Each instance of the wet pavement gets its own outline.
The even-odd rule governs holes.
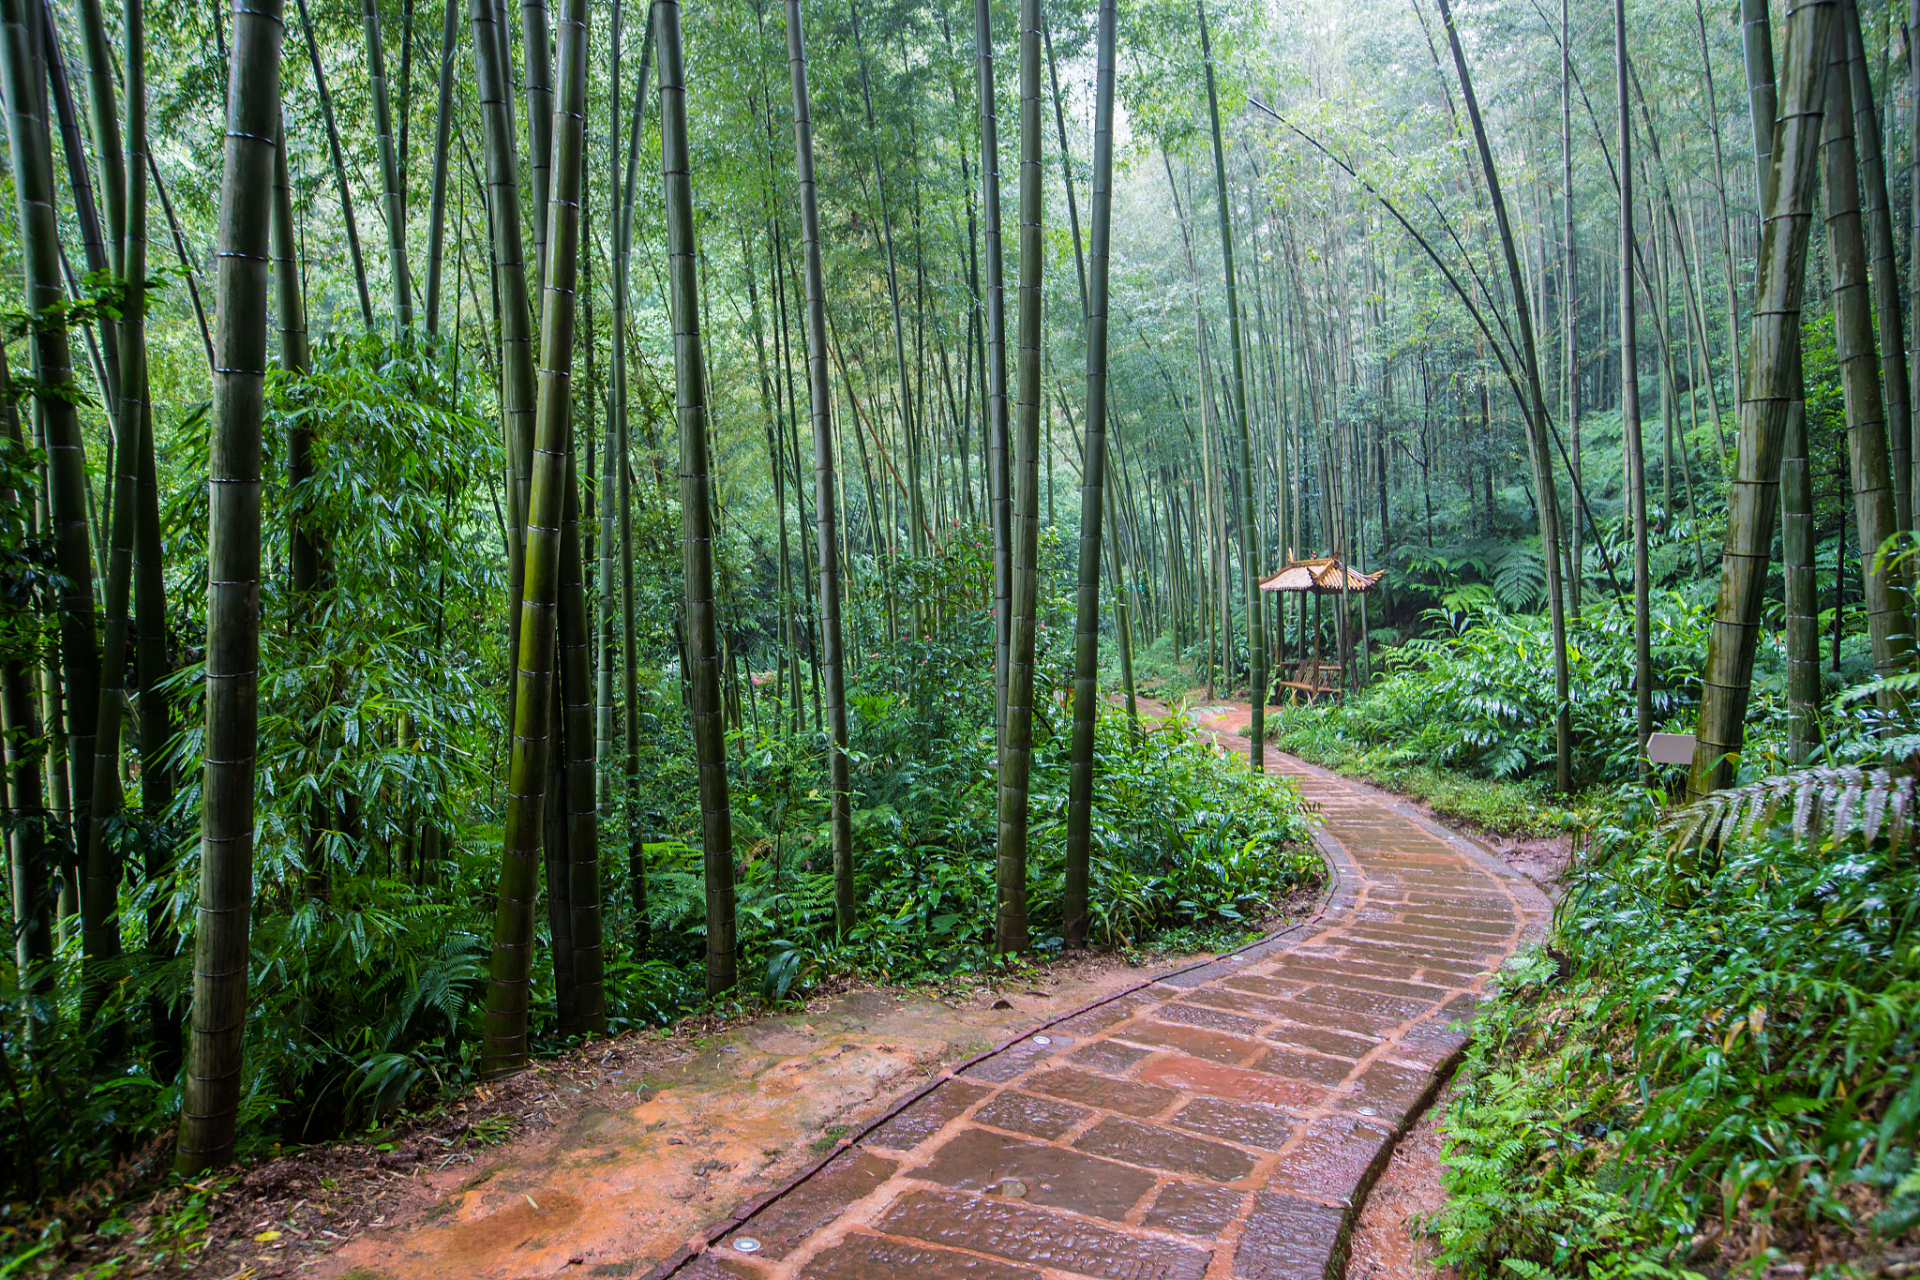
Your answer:
[[[1294,760],[1269,757],[1319,811],[1318,842],[1332,870],[1328,896],[1316,916],[1240,952],[1169,974],[1074,1013],[951,1071],[784,1189],[711,1229],[650,1274],[687,1280],[1066,1280],[1330,1280],[1343,1274],[1348,1235],[1365,1193],[1466,1042],[1462,1027],[1501,960],[1544,929],[1549,907],[1534,885],[1394,798]]]

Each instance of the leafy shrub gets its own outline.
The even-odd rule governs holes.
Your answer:
[[[1538,959],[1515,970],[1483,1016],[1447,1131],[1456,1146],[1446,1184],[1453,1200],[1433,1221],[1448,1258],[1468,1277],[1494,1274],[1653,1275],[1712,1257],[1722,1233],[1743,1232],[1751,1250],[1811,1229],[1844,1236],[1870,1230],[1857,1216],[1867,1188],[1893,1197],[1881,1227],[1896,1234],[1914,1225],[1913,1145],[1920,1125],[1920,906],[1920,871],[1912,857],[1913,777],[1820,768],[1735,791],[1703,814],[1690,811],[1655,831],[1612,828],[1562,904],[1554,933],[1569,980],[1554,984],[1555,966]],[[1890,815],[1904,805],[1910,820],[1904,829]]]
[[[1356,696],[1326,707],[1282,709],[1273,716],[1275,739],[1282,749],[1293,751],[1295,734],[1328,733],[1366,750],[1371,769],[1430,764],[1478,778],[1511,779],[1541,776],[1553,770],[1556,711],[1550,627],[1545,616],[1506,613],[1476,604],[1461,615],[1434,610],[1428,617],[1444,629],[1440,636],[1415,639],[1386,655],[1388,673]],[[1611,600],[1593,603],[1569,619],[1568,652],[1577,781],[1583,784],[1626,780],[1635,774],[1633,621],[1630,606]],[[1655,599],[1652,626],[1655,726],[1689,723],[1698,704],[1698,664],[1707,644],[1709,613],[1677,594]],[[1777,654],[1768,648],[1760,656],[1750,720],[1764,727],[1779,716],[1783,692]]]

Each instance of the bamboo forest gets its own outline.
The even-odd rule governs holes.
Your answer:
[[[0,961],[0,1276],[510,1280],[563,1274],[727,1280],[1860,1279],[1920,1275],[1920,599],[1920,0],[433,0],[0,0],[0,786],[11,946]]]

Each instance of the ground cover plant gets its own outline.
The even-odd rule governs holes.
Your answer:
[[[1605,829],[1591,857],[1572,872],[1549,946],[1510,968],[1483,1014],[1443,1131],[1449,1140],[1448,1205],[1431,1219],[1446,1261],[1467,1277],[1751,1274],[1789,1263],[1808,1274],[1845,1275],[1848,1261],[1903,1242],[1920,1222],[1920,1180],[1914,1176],[1915,1133],[1920,1131],[1920,937],[1913,858],[1916,772],[1904,759],[1889,767],[1821,766],[1765,779],[1658,822],[1645,801]]]

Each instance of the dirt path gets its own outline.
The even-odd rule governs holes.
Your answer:
[[[763,1198],[835,1148],[835,1144],[948,1070],[1049,1019],[1133,987],[1190,960],[1134,968],[1116,957],[1089,957],[1003,986],[940,999],[924,994],[868,989],[826,1001],[806,1013],[763,1017],[735,1029],[679,1046],[629,1040],[612,1041],[606,1070],[555,1072],[522,1114],[532,1116],[528,1133],[473,1159],[429,1160],[386,1176],[388,1198],[367,1229],[345,1242],[327,1241],[326,1231],[342,1224],[307,1210],[279,1223],[278,1239],[264,1245],[242,1239],[228,1257],[263,1276],[280,1273],[360,1279],[505,1280],[562,1273],[636,1276],[677,1250],[703,1226],[739,1206]]]
[[[772,1198],[706,1230],[653,1276],[789,1279],[1137,1280],[1277,1280],[1338,1274],[1361,1200],[1465,1040],[1455,1024],[1470,1013],[1495,966],[1544,927],[1548,905],[1538,890],[1475,847],[1385,795],[1277,754],[1268,763],[1292,778],[1321,816],[1320,843],[1335,876],[1318,916],[1237,954],[1175,972],[1053,1023],[937,1080],[909,1105],[843,1143],[832,1157]],[[1208,730],[1231,732],[1232,710],[1205,717]],[[624,1260],[592,1271],[623,1275]]]

